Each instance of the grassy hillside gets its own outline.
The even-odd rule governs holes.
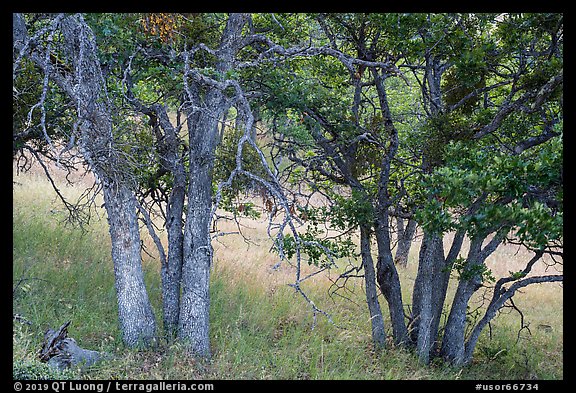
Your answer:
[[[518,338],[519,319],[516,313],[504,314],[492,324],[491,338],[486,331],[479,343],[473,365],[463,369],[452,369],[435,364],[428,367],[420,365],[411,353],[392,348],[379,353],[372,351],[368,315],[363,299],[361,282],[356,282],[349,300],[327,296],[330,282],[326,276],[319,275],[308,281],[305,288],[318,306],[331,313],[337,327],[319,315],[315,329],[311,330],[312,314],[303,299],[285,284],[293,280],[293,269],[286,264],[276,271],[269,268],[277,261],[268,251],[270,245],[262,222],[247,221],[244,231],[254,243],[247,243],[237,235],[224,236],[214,243],[215,251],[211,290],[211,338],[213,359],[203,365],[184,356],[179,345],[161,342],[157,350],[139,351],[124,349],[117,326],[116,303],[110,245],[104,211],[99,211],[100,218],[95,216],[86,232],[65,225],[65,213],[50,186],[41,175],[27,174],[14,177],[13,196],[13,287],[19,284],[14,294],[13,311],[32,323],[13,322],[13,362],[34,363],[46,327],[55,328],[70,319],[69,335],[82,347],[112,353],[114,357],[90,369],[73,371],[74,378],[103,379],[445,379],[563,379],[563,352],[562,287],[557,284],[543,284],[525,289],[517,298],[516,305],[522,308],[531,333],[524,329]],[[144,254],[144,267],[148,289],[158,320],[161,325],[161,297],[158,260]],[[518,256],[511,250],[504,250],[489,262],[505,272]],[[401,275],[407,289],[405,300],[410,300],[408,290],[415,276],[416,266],[412,263]],[[69,197],[80,195],[81,189],[65,186],[62,190]]]

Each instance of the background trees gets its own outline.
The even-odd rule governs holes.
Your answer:
[[[231,197],[241,190],[260,189],[284,213],[279,224],[270,219],[269,230],[281,259],[296,258],[297,274],[293,287],[307,299],[315,314],[322,311],[302,292],[299,266],[304,255],[322,271],[331,268],[336,260],[358,251],[352,239],[359,234],[359,265],[344,273],[363,272],[374,345],[385,347],[387,328],[378,297],[380,292],[386,301],[394,344],[413,348],[424,363],[437,356],[457,365],[469,362],[480,332],[519,288],[533,283],[562,280],[562,275],[527,277],[533,265],[545,255],[562,257],[562,15],[554,14],[342,14],[252,15],[250,14],[14,15],[14,114],[13,151],[25,149],[74,168],[79,158],[96,174],[108,214],[121,325],[126,345],[151,344],[156,340],[156,324],[142,278],[138,219],[143,221],[159,249],[161,263],[164,337],[186,342],[192,355],[210,356],[208,315],[212,225],[218,207],[239,213]],[[466,320],[471,295],[491,283],[485,260],[505,241],[517,242],[535,251],[524,269],[497,280],[485,316],[471,324]],[[422,234],[417,275],[410,299],[403,298],[397,267],[403,265],[417,224]],[[159,238],[153,218],[160,217],[168,236],[167,251]],[[256,142],[256,123],[261,124],[269,145],[265,151]],[[445,301],[451,278],[458,283],[452,303]],[[338,237],[327,237],[320,224],[339,231]],[[311,196],[320,195],[326,205],[313,204]],[[470,244],[466,257],[462,249],[465,240]],[[298,217],[308,223],[298,230]],[[443,244],[453,234],[446,254]]]
[[[481,156],[488,154],[499,162],[497,157],[513,155],[512,160],[524,166],[539,145],[562,134],[551,129],[561,125],[562,110],[559,98],[553,94],[562,83],[561,51],[562,15],[501,15],[498,20],[492,15],[468,15],[449,20],[447,28],[453,28],[453,34],[440,37],[429,34],[438,31],[426,23],[425,34],[421,35],[423,43],[428,42],[425,57],[422,87],[424,102],[428,104],[427,128],[432,132],[423,155],[423,172],[436,174],[449,172],[450,167],[462,165],[470,183],[449,185],[450,195],[438,194],[434,187],[429,188],[428,202],[420,214],[424,214],[424,243],[441,244],[434,240],[436,234],[443,234],[450,230],[457,231],[448,257],[427,260],[426,253],[421,254],[420,265],[426,273],[439,279],[457,264],[452,251],[460,248],[460,238],[464,233],[471,239],[470,252],[459,272],[459,287],[451,306],[449,318],[443,334],[442,356],[458,363],[470,361],[471,357],[462,358],[459,351],[457,355],[448,348],[452,348],[449,343],[456,335],[461,341],[464,337],[466,309],[469,297],[485,280],[482,267],[487,257],[508,237],[516,233],[515,229],[523,220],[516,221],[513,214],[505,214],[492,222],[492,212],[500,207],[517,205],[539,181],[515,188],[504,179],[497,191],[481,181],[482,177],[469,162],[465,164],[447,153],[451,149],[462,152],[473,150],[478,163],[482,162]],[[432,343],[426,343],[425,326],[437,326],[437,321],[427,325],[428,317],[424,300],[422,309],[414,315],[420,322],[418,328],[418,352],[424,359]],[[537,64],[544,59],[542,55],[555,65],[538,84],[524,83],[543,71]],[[498,183],[500,178],[509,179],[515,175],[511,167],[503,167],[491,175],[493,184]],[[465,188],[469,200],[453,210],[448,207],[453,200]],[[446,285],[428,287],[431,281],[423,279],[421,290],[415,289],[415,295],[430,292]],[[463,225],[450,227],[449,218],[452,214],[461,215]],[[431,315],[433,321],[438,319],[445,293],[436,302],[438,308]],[[559,180],[562,171],[559,166],[547,173]],[[511,27],[519,34],[513,39],[503,37]],[[535,205],[523,204],[526,214],[533,214]],[[427,210],[430,204],[442,207],[429,216]],[[446,226],[430,228],[429,223],[444,221]],[[451,79],[460,74],[459,82],[455,85]],[[515,119],[521,119],[524,126],[519,127]],[[530,145],[531,151],[516,147]],[[472,183],[480,188],[472,193]],[[437,21],[433,27],[441,26],[443,22]],[[549,210],[550,218],[556,214],[553,210]],[[541,17],[548,19],[548,23],[542,23]],[[453,322],[459,326],[455,334]],[[458,101],[451,94],[459,94]]]
[[[347,209],[346,224],[341,229],[360,226],[362,250],[369,250],[371,233],[376,239],[378,254],[375,277],[371,273],[370,252],[361,252],[368,294],[375,278],[388,304],[395,342],[414,347],[421,360],[427,362],[437,354],[456,364],[469,362],[474,345],[472,338],[464,354],[467,309],[471,295],[484,285],[489,275],[483,264],[500,244],[528,230],[525,219],[543,209],[555,224],[539,221],[540,246],[555,244],[561,239],[561,192],[553,184],[560,186],[562,174],[559,151],[545,153],[555,164],[544,171],[549,174],[541,178],[530,164],[544,143],[553,149],[550,141],[561,136],[562,105],[561,100],[562,68],[561,61],[562,15],[317,15],[316,20],[332,46],[345,48],[361,59],[388,61],[388,71],[361,63],[336,85],[328,64],[321,68],[312,63],[283,75],[299,90],[299,101],[276,92],[277,103],[284,102],[291,110],[282,112],[286,119],[301,117],[301,126],[280,128],[278,141],[292,161],[303,167],[307,176],[296,175],[309,181],[311,189],[332,197],[331,218],[337,209]],[[414,219],[422,229],[423,237],[409,316],[404,319],[404,306],[391,249],[391,215]],[[441,328],[440,319],[445,309],[446,293],[451,274],[460,282],[445,327]],[[333,191],[336,184],[348,187],[347,194],[354,202],[343,207]],[[534,201],[529,194],[549,188],[547,208]],[[471,241],[468,257],[459,257],[465,237]],[[443,238],[451,232],[455,233],[445,255]],[[404,85],[393,70],[405,70]],[[307,84],[310,74],[319,79],[321,83]],[[513,282],[525,273],[517,273],[503,282]],[[529,180],[514,169],[531,173]],[[560,275],[535,280],[559,280]],[[502,38],[513,28],[515,37]],[[541,62],[544,58],[550,60],[544,71]],[[408,91],[404,96],[394,95],[394,91]],[[376,315],[377,306],[371,305],[371,315]],[[521,209],[523,213],[515,214],[508,209]],[[406,110],[405,101],[416,103]]]

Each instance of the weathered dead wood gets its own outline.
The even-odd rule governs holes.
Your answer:
[[[106,354],[91,350],[87,350],[79,347],[74,339],[67,336],[67,329],[72,321],[68,321],[55,331],[51,329],[47,330],[44,335],[44,342],[38,356],[41,361],[60,370],[79,365],[85,367],[89,367],[104,358]]]

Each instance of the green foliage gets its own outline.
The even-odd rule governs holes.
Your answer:
[[[396,59],[415,72],[408,76],[412,86],[404,86],[397,77],[387,76],[386,85],[392,117],[400,134],[399,159],[393,162],[387,196],[393,201],[405,191],[410,197],[398,202],[417,212],[416,217],[424,230],[441,234],[463,228],[470,237],[483,236],[499,228],[509,228],[519,240],[536,249],[563,237],[562,136],[521,154],[512,154],[509,149],[527,138],[540,135],[548,124],[542,120],[544,112],[525,113],[523,108],[505,116],[497,131],[481,140],[470,141],[478,128],[491,122],[503,103],[542,86],[563,68],[562,57],[548,52],[554,35],[562,24],[562,14],[505,14],[496,23],[494,14],[385,14],[255,14],[251,27],[283,45],[308,44],[332,45],[319,27],[321,20],[346,54],[355,57],[371,56],[371,60]],[[330,259],[357,257],[351,238],[328,238],[321,226],[329,222],[333,229],[346,232],[374,222],[379,164],[389,141],[381,109],[368,73],[358,67],[354,78],[338,60],[331,57],[294,58],[256,68],[218,74],[214,56],[200,49],[191,62],[200,73],[220,80],[231,78],[261,94],[257,102],[274,131],[291,143],[285,150],[308,163],[322,161],[319,166],[293,169],[288,180],[294,187],[308,181],[329,195],[333,203],[327,207],[305,209],[309,226],[300,236],[302,251],[311,265],[330,266]],[[183,86],[181,58],[173,54],[201,42],[215,48],[225,14],[87,14],[85,18],[94,30],[114,107],[125,108],[122,71],[130,58],[135,95],[146,104],[161,102],[174,107],[179,105]],[[110,271],[94,268],[94,260],[106,260],[102,255],[85,261],[84,253],[69,248],[75,234],[48,227],[40,221],[23,223],[17,218],[14,223],[15,280],[29,261],[42,261],[42,268],[28,273],[42,273],[56,286],[64,286],[74,295],[62,297],[45,282],[24,283],[14,304],[47,323],[55,317],[55,308],[87,321],[86,333],[104,337],[110,334],[92,321],[99,318],[85,304],[99,304],[99,311],[115,321],[113,284]],[[223,340],[219,357],[235,367],[250,368],[246,375],[257,376],[253,363],[265,370],[286,367],[290,376],[323,376],[323,369],[316,366],[325,356],[309,345],[310,334],[297,326],[278,326],[268,316],[288,317],[272,308],[258,315],[258,307],[247,306],[250,318],[242,316],[242,304],[265,304],[264,298],[243,287],[228,293],[226,283],[215,281],[216,339]],[[171,189],[171,175],[156,177],[159,159],[151,154],[154,137],[149,127],[120,108],[114,119],[116,141],[129,162],[120,169],[136,178],[143,187]],[[455,110],[427,113],[420,107],[425,78],[418,67],[430,61],[450,64],[441,76],[442,99],[449,108],[476,90],[512,78],[516,94],[510,96],[510,83],[489,91],[485,97],[477,95]],[[15,82],[14,133],[25,128],[27,109],[39,99],[42,76],[24,59],[21,72]],[[236,149],[242,130],[227,129],[217,150],[213,186],[227,179],[236,164]],[[50,136],[58,137],[69,134],[73,108],[55,88],[46,104]],[[220,207],[251,218],[260,216],[252,203],[236,204],[239,194],[255,186],[250,179],[239,175],[224,193]],[[365,191],[337,188],[329,176],[322,176],[319,168],[341,178],[335,159],[346,158],[345,166]],[[463,279],[495,280],[488,268],[458,258],[453,267]],[[243,168],[265,178],[258,154],[247,144],[242,153]],[[560,119],[562,87],[557,89],[542,107]],[[355,78],[365,84],[357,114],[352,114]],[[278,361],[278,347],[285,349],[296,342],[305,350]],[[296,255],[296,240],[287,234],[281,246],[289,259]],[[259,47],[258,43],[245,47],[238,56],[238,61],[251,60]],[[81,262],[65,269],[54,269],[62,255]],[[160,304],[157,275],[149,277],[152,297]],[[366,353],[348,355],[364,372]],[[143,51],[170,54],[168,61],[142,55]],[[355,139],[368,131],[379,143],[359,142]],[[419,171],[425,158],[432,173],[421,175]],[[325,153],[316,142],[328,143],[332,152]],[[90,286],[83,281],[85,270],[91,272]],[[339,361],[337,350],[326,358]],[[40,113],[36,109],[32,119],[37,124]],[[522,271],[509,273],[514,278],[521,278]],[[266,344],[271,338],[278,346],[271,348]],[[175,354],[168,364],[178,364]],[[54,255],[54,244],[59,244],[58,255]],[[92,291],[96,281],[101,290]],[[85,243],[80,251],[91,250]]]
[[[44,75],[35,68],[30,60],[24,57],[20,63],[19,71],[13,83],[13,135],[30,132],[26,138],[14,138],[13,152],[20,150],[27,141],[34,141],[35,148],[42,152],[48,148],[48,143],[44,135],[44,130],[52,141],[66,140],[71,133],[74,119],[73,114],[73,106],[69,101],[52,82],[47,83],[49,91],[43,103],[46,129],[41,128],[42,107],[37,106],[41,101]]]
[[[492,273],[490,269],[484,264],[478,264],[470,263],[466,258],[458,257],[453,263],[453,268],[458,274],[459,279],[468,281],[473,280],[477,280],[480,282],[494,282],[495,278]]]
[[[539,46],[543,44],[539,39],[544,38],[544,34],[555,30],[562,22],[563,18],[563,14],[559,13],[512,13],[505,14],[495,31],[496,38],[500,40],[505,49],[515,52],[524,47],[529,46],[531,42]]]
[[[130,54],[136,48],[138,41],[141,41],[144,37],[139,27],[141,14],[135,13],[88,13],[83,15],[86,22],[95,34],[98,45],[101,60],[105,63],[115,60],[119,60],[118,56],[122,57]]]
[[[456,68],[446,71],[443,81],[442,89],[444,92],[444,100],[447,105],[452,106],[457,104],[471,94],[477,89],[480,89],[486,86],[485,78],[483,74],[479,73],[476,75],[467,68],[463,78],[463,76],[458,74],[463,72]],[[460,106],[459,111],[466,115],[472,114],[480,101],[481,95],[476,95]]]
[[[514,280],[518,280],[526,276],[526,273],[522,272],[524,271],[520,271],[512,272],[514,271],[509,271],[510,277]]]
[[[351,197],[334,194],[334,204],[325,212],[325,218],[331,217],[330,223],[340,230],[347,230],[351,228],[355,228],[363,224],[368,224],[374,221],[374,208],[372,204],[371,199],[367,197],[365,193],[354,190],[352,190]]]
[[[64,380],[77,379],[77,374],[74,370],[66,369],[61,371],[44,363],[38,361],[24,360],[15,360],[13,363],[13,380]]]
[[[423,127],[423,132],[426,137],[423,147],[424,154],[428,161],[430,167],[442,166],[446,159],[446,149],[449,143],[455,141],[466,141],[470,139],[474,131],[469,118],[463,116],[457,112],[451,112],[447,113],[441,113],[434,115],[428,117]]]
[[[432,199],[428,200],[424,206],[415,212],[415,218],[419,225],[425,230],[431,233],[442,234],[455,229],[455,224],[449,212],[445,209],[440,201],[433,197]]]
[[[296,255],[298,246],[300,249],[300,253],[308,257],[307,261],[309,265],[331,268],[335,261],[341,258],[348,258],[356,256],[354,252],[356,246],[350,238],[344,239],[331,240],[320,235],[326,235],[316,228],[312,228],[299,235],[299,240],[298,244],[292,234],[288,234],[282,238],[282,250],[286,258],[291,259]],[[279,245],[274,245],[274,251],[279,252]]]
[[[547,144],[534,152],[513,155],[464,143],[452,143],[446,147],[446,166],[439,168],[431,175],[425,178],[423,184],[434,197],[429,198],[426,205],[417,215],[419,220],[425,228],[442,232],[464,227],[471,236],[480,233],[486,233],[503,225],[514,229],[520,240],[535,247],[539,247],[562,237],[562,151],[558,141]],[[479,200],[480,205],[472,214],[467,213],[467,208]]]
[[[499,60],[496,41],[491,33],[492,25],[490,15],[476,15],[466,14],[457,16],[459,26],[451,26],[452,30],[446,39],[452,46],[451,54],[452,66],[443,74],[442,81],[443,98],[446,104],[450,106],[454,105],[476,90],[486,87],[487,80],[490,76],[490,70]],[[460,114],[471,115],[478,107],[482,94],[477,94],[469,99],[457,109]]]
[[[538,58],[536,65],[535,63],[533,72],[524,75],[520,80],[522,87],[526,89],[537,89],[549,81],[552,77],[556,76],[563,66],[563,59],[554,57],[545,62]],[[556,94],[551,97],[557,99],[561,97],[562,93],[562,89],[557,89]]]
[[[308,256],[308,263],[316,266],[329,267],[336,260],[342,258],[353,258],[357,257],[355,244],[347,233],[361,225],[368,225],[372,222],[374,213],[372,204],[363,194],[357,191],[353,191],[351,196],[347,197],[337,194],[333,195],[333,203],[327,206],[303,208],[299,208],[301,214],[305,214],[308,224],[304,232],[299,234],[300,240],[299,246],[302,254]],[[296,253],[298,245],[292,235],[283,236],[282,249],[287,258],[292,258]],[[332,238],[327,238],[326,223],[330,222],[330,227],[342,231],[343,235]],[[274,248],[278,252],[278,245]]]
[[[331,196],[333,203],[328,206],[310,207],[306,209],[302,209],[306,215],[308,224],[315,228],[319,228],[329,221],[331,227],[343,231],[348,231],[351,229],[355,229],[360,225],[370,225],[374,217],[374,208],[369,197],[363,192],[353,190],[350,196],[346,196],[333,192]]]

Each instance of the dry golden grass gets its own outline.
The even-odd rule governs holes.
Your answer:
[[[294,282],[296,267],[283,261],[278,269],[271,269],[279,260],[279,255],[271,251],[272,242],[266,230],[269,221],[264,213],[260,219],[239,218],[239,224],[230,220],[219,220],[218,227],[219,232],[234,233],[215,238],[213,244],[215,256],[213,268],[217,271],[230,270],[234,272],[231,280],[258,286],[263,290],[272,293],[279,287]],[[517,303],[526,305],[526,316],[534,319],[534,324],[544,324],[552,326],[554,330],[562,332],[562,318],[563,292],[561,283],[535,284],[523,289],[516,297]],[[65,214],[63,208],[46,177],[43,169],[34,164],[28,172],[19,175],[14,165],[13,171],[14,187],[18,188],[18,198],[26,200],[27,214],[39,214],[35,210],[35,199],[39,194],[48,197],[54,206],[49,213],[61,219]],[[487,265],[496,279],[523,268],[533,253],[516,245],[501,245],[487,260]],[[80,172],[73,173],[67,177],[76,185],[66,185],[66,172],[58,168],[53,162],[48,166],[63,195],[73,201],[80,196],[83,188],[92,185],[94,180],[93,175]],[[416,263],[420,241],[418,237],[411,249],[409,266],[405,269],[398,268],[404,290],[404,302],[411,303],[410,292],[417,273]],[[332,283],[328,278],[337,276],[337,272],[333,271],[315,276],[306,281],[305,287],[321,292],[327,292]],[[561,266],[547,266],[552,262],[549,258],[538,262],[534,267],[531,275],[557,274],[562,272]],[[142,235],[145,246],[153,255],[157,255],[154,243],[144,230]],[[316,268],[303,262],[301,268],[301,278],[313,272]],[[105,218],[105,211],[99,207],[94,212],[101,218]],[[445,243],[447,253],[452,237],[447,235]],[[340,269],[333,269],[339,272],[346,265],[345,261],[339,261]],[[466,255],[468,245],[465,241],[461,255]],[[158,264],[157,259],[146,259],[147,263]],[[361,282],[351,282],[355,288],[362,287]],[[453,292],[456,286],[452,285],[449,294]],[[100,239],[109,244],[109,239]],[[101,198],[96,205],[101,206]],[[165,235],[162,239],[166,246]],[[241,230],[242,236],[237,234]]]
[[[232,234],[218,237],[213,242],[214,252],[213,275],[219,283],[225,282],[226,291],[245,293],[246,298],[235,306],[238,313],[235,323],[225,322],[214,334],[235,334],[259,325],[266,326],[265,318],[276,318],[266,333],[274,342],[282,343],[287,332],[303,326],[303,332],[307,332],[312,322],[312,315],[309,307],[302,297],[286,284],[294,283],[296,268],[284,261],[276,271],[271,268],[279,261],[278,255],[270,251],[273,242],[266,233],[267,217],[255,220],[244,218],[240,220],[242,235]],[[482,351],[491,354],[490,345],[503,347],[524,355],[510,355],[500,368],[506,367],[518,375],[526,370],[527,376],[534,370],[554,378],[562,378],[563,326],[563,289],[560,283],[530,285],[517,294],[514,302],[523,312],[532,334],[524,330],[516,344],[519,321],[517,313],[503,313],[493,324],[494,342],[485,339],[479,344],[480,350],[475,362],[477,368],[468,372],[467,378],[482,378],[486,375],[492,375]],[[338,261],[339,269],[319,274],[304,282],[303,288],[317,306],[330,313],[336,324],[347,329],[334,328],[322,315],[317,318],[316,340],[318,345],[334,346],[336,342],[344,348],[363,348],[370,353],[370,325],[361,278],[350,281],[349,291],[341,293],[351,300],[329,295],[332,281],[346,265],[348,261]],[[13,215],[64,220],[65,212],[41,169],[35,166],[29,173],[17,175],[14,169],[14,196],[18,201]],[[383,376],[382,361],[374,361],[374,369],[367,369],[367,374],[393,379],[428,379],[441,378],[447,374],[415,365],[410,354],[394,353],[394,366]],[[254,372],[255,367],[234,358],[234,354],[226,352],[228,347],[216,348],[213,377],[270,378],[280,374],[270,374],[270,369],[262,368],[261,374]],[[499,248],[486,262],[496,278],[521,270],[532,253],[507,244]],[[159,378],[169,376],[177,378],[190,367],[167,355],[158,364],[148,358],[142,365]],[[416,276],[419,239],[412,246],[408,268],[399,270],[405,304],[411,304],[411,290]],[[100,216],[91,222],[90,237],[101,247],[110,247],[104,209],[97,207],[94,211]],[[64,186],[64,173],[53,167],[62,193],[72,200],[81,195],[82,187]],[[322,356],[316,359],[304,340],[300,342],[302,362],[316,362],[323,371],[325,362],[330,367],[329,361]],[[251,302],[267,302],[263,314],[241,310],[245,301],[246,310]],[[217,228],[223,232],[238,232],[235,222],[221,220]],[[147,249],[154,256],[154,245],[144,228],[141,233]],[[159,259],[144,256],[144,263],[151,269],[159,269]],[[535,274],[557,274],[543,264],[535,267]],[[316,269],[302,263],[302,278]],[[92,179],[78,176],[79,185],[90,186]],[[357,362],[355,353],[347,351],[347,361]],[[455,280],[451,282],[448,298],[449,303],[455,289]],[[536,348],[539,355],[532,355],[523,348]],[[71,265],[69,260],[61,259],[61,269]],[[387,315],[385,300],[380,296],[383,313]],[[339,355],[331,353],[333,363]],[[238,365],[250,370],[242,373]],[[288,356],[278,351],[277,358]],[[320,376],[330,376],[330,369]],[[285,308],[290,312],[274,311]],[[139,360],[125,362],[131,365]],[[128,375],[135,372],[125,369]],[[291,367],[298,369],[294,362]]]

